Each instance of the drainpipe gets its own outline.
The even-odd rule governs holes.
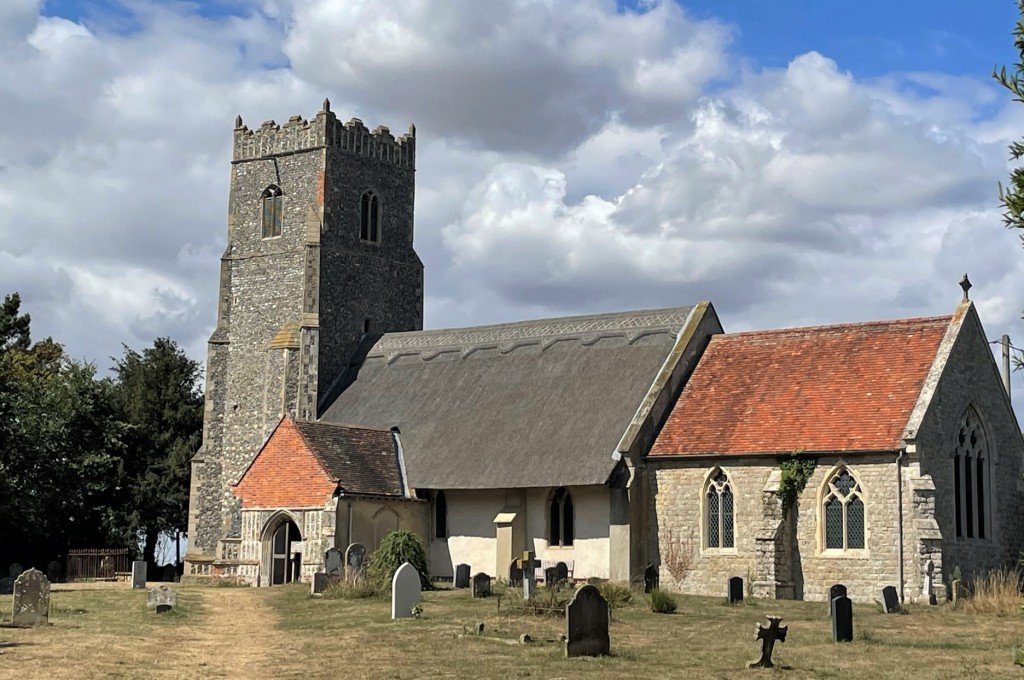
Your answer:
[[[904,456],[908,450],[914,451],[914,445],[904,443],[903,447],[898,450],[895,463],[896,475],[897,508],[898,562],[899,595],[901,604],[905,602],[905,576],[904,553],[904,526],[901,463]]]

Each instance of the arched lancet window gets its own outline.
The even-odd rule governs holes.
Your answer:
[[[718,470],[709,480],[708,486],[705,494],[705,524],[706,548],[735,548],[734,531],[734,495],[730,481],[724,471]]]
[[[553,493],[549,506],[549,546],[572,546],[574,539],[574,510],[572,498],[569,492],[564,487],[558,489]]]
[[[262,234],[263,238],[267,238],[280,236],[282,232],[283,214],[283,193],[279,186],[274,185],[270,185],[262,192]]]
[[[849,550],[865,548],[865,509],[862,490],[859,483],[845,467],[837,470],[829,480],[825,490],[822,508],[822,518],[824,525],[824,538],[825,548],[831,550]]]
[[[437,492],[434,497],[434,535],[436,539],[445,539],[448,537],[447,516],[447,505],[444,490]]]
[[[379,197],[372,191],[367,191],[362,194],[360,205],[360,240],[376,243],[380,243],[381,210]]]
[[[969,407],[961,417],[956,438],[954,456],[954,495],[956,536],[962,538],[987,538],[991,532],[989,508],[989,455],[987,441],[980,417],[973,407]]]

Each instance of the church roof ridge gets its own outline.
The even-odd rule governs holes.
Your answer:
[[[939,316],[904,318],[900,319],[842,323],[772,329],[754,330],[720,334],[715,336],[715,342],[723,342],[733,340],[747,340],[762,336],[768,338],[777,338],[785,336],[802,336],[834,332],[841,333],[859,330],[867,330],[888,331],[903,326],[907,327],[942,326],[950,323],[955,315],[941,315]]]

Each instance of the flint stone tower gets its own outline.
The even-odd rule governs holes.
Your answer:
[[[413,247],[415,147],[415,127],[397,140],[383,125],[370,132],[358,118],[341,124],[326,102],[311,121],[293,115],[283,127],[270,120],[253,131],[236,118],[229,198],[227,247],[221,259],[217,326],[208,343],[203,445],[192,461],[186,574],[201,576],[233,572],[240,528],[240,509],[230,487],[242,474],[285,412],[300,420],[316,420],[319,403],[340,383],[354,353],[367,335],[422,329],[423,266]]]

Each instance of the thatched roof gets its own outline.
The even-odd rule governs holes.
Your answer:
[[[363,350],[366,355],[352,367],[337,396],[323,412],[321,422],[400,429],[409,482],[415,488],[509,488],[604,484],[617,464],[612,456],[662,370],[695,307],[676,308],[551,319],[468,328],[385,334]]]

